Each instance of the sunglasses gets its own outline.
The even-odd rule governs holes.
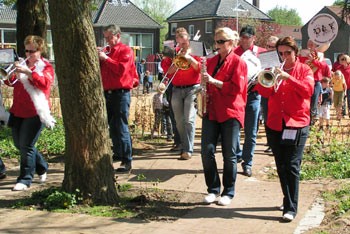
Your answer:
[[[347,59],[344,57],[339,60],[344,61]]]
[[[218,44],[223,44],[228,41],[231,41],[229,40],[216,40],[215,43]]]
[[[277,48],[275,46],[267,45],[266,48],[273,49]]]
[[[278,52],[280,56],[284,56],[282,55],[287,56],[291,55],[292,51],[286,51],[280,52],[281,51]]]
[[[26,53],[30,53],[31,54],[37,52],[37,50],[25,50]]]

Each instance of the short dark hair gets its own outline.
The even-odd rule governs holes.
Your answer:
[[[277,48],[282,45],[287,46],[292,48],[293,51],[294,49],[296,56],[298,53],[298,48],[297,44],[294,39],[290,36],[286,36],[288,37],[281,38],[277,41],[276,45],[276,49]]]
[[[113,35],[120,34],[121,32],[121,30],[119,26],[112,24],[109,25],[104,27],[103,30],[104,32],[108,31],[112,33]]]
[[[254,27],[250,25],[247,25],[243,27],[242,28],[240,32],[240,36],[244,36],[245,35],[250,37],[255,35],[255,31]]]

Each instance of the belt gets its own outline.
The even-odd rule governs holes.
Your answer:
[[[103,91],[107,94],[118,93],[126,93],[130,91],[129,89],[117,89],[113,90],[107,90]]]
[[[195,84],[191,84],[193,85],[178,86],[175,86],[173,87],[181,89],[193,87]]]

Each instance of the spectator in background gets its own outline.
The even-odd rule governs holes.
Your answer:
[[[336,110],[336,117],[338,121],[340,121],[342,117],[342,112],[343,102],[346,90],[347,90],[346,82],[344,76],[339,69],[332,74],[332,79],[331,81],[333,89],[334,94],[333,99],[334,106]]]
[[[153,138],[156,131],[159,135],[160,132],[159,132],[162,119],[163,103],[163,96],[165,92],[165,86],[162,82],[158,87],[157,93],[153,96],[152,102],[154,117],[154,123],[151,135],[151,138]]]
[[[143,78],[145,67],[146,60],[144,59],[140,59],[142,60],[138,63],[137,64],[137,71],[139,79],[139,83],[142,84],[143,84]]]
[[[147,93],[148,94],[149,94],[150,88],[150,79],[154,80],[153,79],[151,75],[150,76],[150,71],[146,70],[146,71],[143,78],[143,94]]]
[[[322,96],[319,108],[321,109],[319,110],[320,116],[320,123],[319,123],[321,131],[323,128],[323,123],[324,121],[326,122],[326,126],[327,130],[329,128],[330,114],[330,108],[332,103],[333,97],[333,92],[332,87],[331,89],[329,85],[330,81],[329,78],[325,77],[321,80],[322,89],[321,93],[321,97]]]
[[[161,63],[163,56],[164,55],[160,53],[158,54],[157,55],[157,60],[158,76],[158,80],[159,82],[162,81],[163,77],[163,68],[161,67]]]
[[[349,55],[345,54],[343,54],[343,55],[339,57],[339,62],[340,64],[339,69],[342,73],[346,82],[347,89],[346,94],[347,100],[348,112],[349,118],[350,116],[350,111],[349,113],[350,107],[350,59]]]

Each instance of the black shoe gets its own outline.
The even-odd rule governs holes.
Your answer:
[[[263,151],[266,153],[271,153],[272,151],[271,147],[269,145],[268,148],[265,150]]]
[[[4,172],[5,173],[0,173],[0,179],[2,179],[6,178],[6,173]]]
[[[251,177],[252,176],[252,172],[251,167],[247,166],[243,166],[242,164],[243,170],[243,174],[248,177]]]
[[[112,158],[114,162],[115,161],[121,161],[121,157],[120,157],[115,154],[114,154]]]
[[[123,173],[129,173],[131,170],[132,169],[131,162],[125,162],[127,163],[122,162],[120,165],[120,166],[117,170],[116,168],[116,172]]]

